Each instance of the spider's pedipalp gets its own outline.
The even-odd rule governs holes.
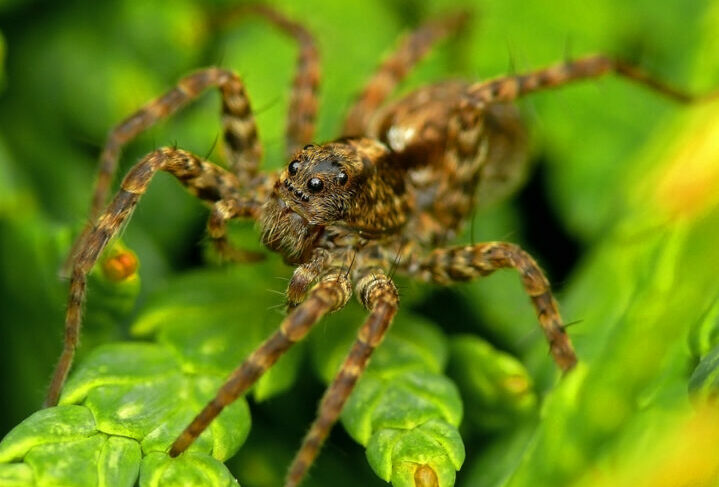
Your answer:
[[[348,113],[345,120],[342,134],[346,136],[354,136],[366,134],[370,119],[385,100],[413,67],[417,63],[427,54],[435,42],[457,31],[467,22],[468,12],[458,12],[436,20],[432,20],[421,26],[404,38],[394,53],[381,64],[376,72],[365,86],[362,92]]]
[[[340,369],[321,400],[316,418],[307,434],[288,471],[284,487],[297,487],[318,454],[332,427],[337,420],[347,400],[368,364],[372,353],[381,342],[389,329],[393,318],[398,309],[399,299],[397,288],[390,278],[380,269],[374,268],[356,270],[359,277],[356,287],[357,296],[365,308],[369,310],[370,314],[358,332],[357,337]]]
[[[222,258],[225,258],[234,262],[254,262],[265,259],[263,253],[236,248],[229,243],[227,236],[227,222],[234,219],[241,218],[248,218],[257,219],[259,215],[261,206],[257,200],[248,200],[235,197],[221,200],[213,204],[207,224],[207,232],[215,248]]]
[[[303,339],[313,326],[326,314],[341,309],[351,297],[351,285],[349,280],[340,269],[333,269],[323,275],[310,292],[307,299],[291,311],[281,324],[278,330],[254,351],[228,378],[216,395],[194,419],[172,444],[169,454],[174,457],[185,451],[223,409],[239,397],[250,387],[295,343]]]
[[[296,268],[288,284],[286,293],[287,303],[290,309],[298,305],[304,297],[306,292],[309,287],[318,277],[330,261],[330,252],[325,249],[317,248],[313,253],[309,260]]]
[[[186,151],[169,148],[162,148],[149,154],[133,167],[122,182],[120,190],[93,227],[89,227],[80,237],[74,246],[75,252],[72,257],[72,268],[68,306],[65,325],[65,335],[63,351],[54,372],[45,401],[46,407],[55,405],[72,363],[80,332],[82,309],[85,297],[86,277],[106,246],[119,232],[126,222],[157,171],[166,171],[178,178],[193,194],[200,198],[211,202],[235,196],[239,186],[238,180],[233,174]]]
[[[464,282],[479,277],[486,276],[501,268],[515,268],[520,274],[522,283],[534,306],[539,322],[550,345],[551,354],[562,371],[567,372],[576,365],[577,359],[559,313],[557,303],[552,294],[549,282],[538,265],[530,255],[514,244],[503,242],[490,242],[467,246],[461,246],[435,250],[419,264],[418,275],[424,280],[446,285],[456,282]]]

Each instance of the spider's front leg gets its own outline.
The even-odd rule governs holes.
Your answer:
[[[262,148],[257,137],[256,127],[250,104],[241,79],[233,72],[219,68],[211,67],[196,72],[181,79],[174,88],[148,103],[111,130],[100,157],[100,165],[90,211],[90,221],[94,222],[105,204],[115,170],[123,147],[139,135],[162,120],[168,118],[211,87],[218,87],[222,96],[222,122],[224,133],[225,148],[228,165],[243,187],[248,187],[252,178],[257,174],[262,153]]]
[[[185,451],[201,434],[221,411],[243,394],[295,343],[303,339],[311,329],[325,314],[342,309],[351,295],[351,286],[346,270],[335,268],[325,273],[313,287],[305,301],[291,311],[282,322],[278,330],[255,350],[229,377],[215,396],[184,430],[173,443],[169,452],[170,456],[175,457]]]
[[[65,324],[65,334],[63,351],[53,374],[45,402],[46,407],[55,405],[72,363],[79,337],[82,310],[85,297],[87,275],[108,243],[117,235],[137,204],[141,195],[145,192],[153,176],[158,171],[166,171],[175,176],[196,196],[210,202],[234,198],[239,184],[237,177],[229,172],[186,151],[170,148],[162,148],[149,154],[133,167],[123,181],[120,190],[93,227],[84,232],[74,247],[75,252],[73,256],[69,298]],[[238,200],[237,212],[251,218],[256,212],[260,204],[253,200]]]
[[[316,418],[305,438],[289,469],[284,487],[296,487],[316,458],[322,445],[340,414],[345,404],[361,375],[365,371],[372,353],[384,338],[398,309],[399,297],[397,289],[393,282],[380,268],[368,268],[357,271],[359,278],[356,288],[358,298],[370,314],[360,329],[357,337],[350,351],[333,381],[326,391],[321,401]]]
[[[212,67],[200,70],[181,79],[174,88],[148,103],[111,130],[100,157],[100,164],[90,208],[88,223],[72,248],[63,266],[62,274],[70,274],[74,259],[78,254],[77,245],[86,239],[104,206],[123,147],[149,128],[172,115],[198,97],[210,87],[218,87],[222,96],[222,121],[227,162],[231,170],[237,177],[239,187],[246,188],[257,187],[256,179],[262,154],[262,147],[257,136],[257,130],[252,110],[241,79],[231,71]]]
[[[503,242],[490,242],[473,245],[434,250],[429,256],[420,262],[417,271],[424,280],[446,285],[455,282],[462,282],[488,275],[501,268],[514,268],[519,272],[525,291],[529,296],[536,311],[540,325],[549,343],[552,356],[563,372],[567,372],[576,365],[577,359],[570,340],[566,332],[560,316],[557,303],[552,294],[549,282],[538,265],[531,256],[515,244]]]

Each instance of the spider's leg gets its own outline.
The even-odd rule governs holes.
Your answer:
[[[435,42],[459,30],[468,18],[468,12],[459,12],[452,15],[425,23],[403,39],[394,53],[381,64],[375,73],[366,85],[346,117],[342,133],[347,136],[365,135],[371,116],[409,72],[415,64],[423,58]]]
[[[236,176],[221,168],[203,160],[188,152],[169,148],[163,148],[149,154],[133,167],[123,181],[120,190],[93,227],[83,234],[75,245],[76,253],[73,257],[68,307],[66,315],[64,345],[62,353],[54,372],[45,402],[47,406],[55,405],[72,363],[79,336],[82,309],[85,297],[87,275],[110,240],[117,235],[137,204],[140,197],[146,190],[154,174],[158,171],[166,171],[174,175],[194,194],[204,200],[215,201],[221,198],[230,198],[236,193],[238,183]],[[250,217],[259,207],[259,203],[254,201],[244,201],[244,210]]]
[[[534,92],[558,87],[573,82],[600,77],[609,73],[614,73],[644,86],[678,102],[685,103],[716,97],[719,93],[716,91],[706,95],[697,96],[671,86],[643,71],[639,68],[629,63],[613,59],[604,55],[592,55],[524,74],[501,77],[491,80],[474,84],[468,90],[466,103],[482,106],[491,103],[512,101],[520,97]]]
[[[287,297],[287,304],[290,309],[298,305],[304,297],[311,284],[318,278],[322,271],[329,262],[331,255],[326,249],[318,248],[313,251],[311,258],[305,263],[296,268],[291,279],[290,279],[286,293]]]
[[[359,272],[360,278],[356,287],[357,294],[364,307],[371,312],[360,329],[353,345],[338,373],[326,391],[320,403],[317,416],[305,438],[289,469],[284,487],[296,487],[300,482],[318,454],[321,447],[341,412],[356,383],[367,367],[371,354],[381,342],[389,328],[398,307],[399,298],[396,286],[380,269],[365,269]]]
[[[548,280],[532,257],[515,244],[503,242],[489,242],[474,245],[454,247],[434,250],[429,256],[420,261],[416,270],[422,279],[445,285],[455,282],[461,282],[488,275],[501,268],[515,268],[519,273],[524,287],[532,302],[537,314],[540,325],[549,343],[552,356],[563,372],[569,371],[577,362],[575,353],[560,316],[557,303],[553,297]]]
[[[351,294],[351,284],[344,270],[335,268],[324,274],[310,291],[306,300],[291,311],[281,324],[278,330],[256,349],[228,378],[217,394],[193,420],[174,442],[169,452],[170,456],[175,457],[187,449],[201,434],[221,411],[239,397],[250,387],[295,343],[302,339],[325,313],[336,311],[344,307]]]
[[[222,26],[230,23],[237,17],[242,17],[248,14],[258,14],[264,17],[281,30],[295,39],[299,46],[296,71],[290,96],[287,126],[286,131],[286,151],[288,156],[292,155],[295,151],[313,140],[315,129],[316,116],[318,109],[318,99],[317,94],[320,81],[320,63],[319,54],[315,40],[311,33],[300,24],[287,18],[279,12],[268,6],[259,4],[254,4],[222,11],[217,15],[218,21]]]
[[[96,218],[105,204],[122,149],[128,143],[151,126],[175,113],[210,87],[218,87],[222,95],[222,120],[226,154],[229,168],[238,176],[240,184],[245,187],[251,186],[251,180],[257,173],[262,153],[262,148],[258,139],[255,122],[243,84],[239,77],[230,71],[213,67],[198,71],[181,79],[174,88],[141,108],[110,131],[104,148],[101,154],[99,171],[90,210],[90,222],[94,223]]]
[[[245,201],[236,197],[232,197],[218,201],[213,205],[210,214],[207,225],[207,231],[213,245],[221,257],[236,262],[256,262],[264,259],[265,255],[260,252],[249,251],[235,247],[228,242],[227,233],[227,222],[234,219],[250,217],[256,219],[259,213],[260,205],[253,208],[252,214],[248,215]]]

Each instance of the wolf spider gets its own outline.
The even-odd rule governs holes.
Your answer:
[[[398,308],[398,291],[389,274],[390,267],[418,279],[445,285],[488,275],[501,268],[515,268],[534,307],[554,360],[562,371],[567,372],[578,362],[546,278],[534,259],[515,244],[500,241],[453,247],[441,246],[453,238],[478,201],[500,197],[517,185],[526,160],[526,137],[516,109],[509,103],[524,95],[614,73],[683,103],[695,98],[674,89],[629,64],[601,55],[586,56],[532,72],[480,82],[442,82],[421,88],[396,101],[384,103],[393,90],[436,41],[460,29],[465,15],[457,14],[429,21],[407,36],[392,55],[382,63],[347,115],[340,139],[313,145],[319,81],[319,54],[311,33],[268,7],[256,6],[243,9],[263,16],[299,43],[297,70],[292,87],[286,136],[289,165],[272,175],[258,171],[262,152],[252,111],[240,77],[228,70],[211,66],[181,79],[176,87],[143,107],[112,130],[101,156],[99,175],[91,207],[91,222],[74,246],[63,351],[49,388],[46,405],[55,405],[76,351],[88,273],[108,243],[118,234],[158,170],[171,173],[193,194],[211,206],[207,232],[221,254],[239,260],[252,260],[256,255],[232,247],[227,241],[226,224],[233,219],[252,219],[259,223],[262,243],[296,267],[286,292],[289,312],[278,329],[232,373],[216,395],[172,444],[169,454],[174,457],[185,451],[223,409],[240,396],[324,315],[344,308],[354,289],[369,314],[341,368],[320,402],[318,414],[289,470],[285,486],[296,486],[312,463],[371,356],[384,337]],[[170,116],[211,87],[220,89],[227,170],[179,148],[165,147],[149,153],[128,172],[116,196],[102,212],[122,147],[157,122]]]

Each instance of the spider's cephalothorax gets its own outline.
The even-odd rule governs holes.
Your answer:
[[[404,224],[409,212],[403,171],[391,163],[393,155],[383,143],[370,138],[349,138],[321,145],[308,145],[296,153],[286,168],[281,171],[270,196],[261,211],[262,241],[268,248],[279,251],[289,263],[301,263],[309,259],[311,250],[317,246],[325,228],[329,226],[341,227],[362,237],[375,238],[397,230]]]
[[[208,68],[184,77],[174,89],[145,106],[113,130],[102,154],[100,172],[91,209],[93,222],[76,242],[70,261],[71,278],[64,347],[45,403],[56,404],[77,346],[87,275],[110,240],[117,235],[158,170],[171,173],[194,194],[212,206],[207,231],[221,254],[244,261],[258,259],[257,254],[233,248],[226,240],[226,222],[240,218],[254,219],[260,223],[262,243],[297,266],[287,289],[289,311],[279,328],[232,373],[215,397],[172,444],[169,455],[178,456],[203,432],[223,408],[244,393],[286,350],[304,337],[323,315],[341,309],[350,298],[353,283],[358,298],[369,314],[340,370],[321,401],[319,412],[290,469],[286,486],[297,485],[313,461],[374,350],[382,340],[398,308],[398,292],[389,275],[390,268],[419,279],[443,284],[474,279],[506,267],[517,269],[557,364],[566,373],[577,361],[546,278],[532,257],[512,243],[494,242],[443,248],[477,204],[498,199],[518,184],[525,162],[525,137],[515,109],[508,103],[526,94],[614,72],[684,103],[693,97],[667,86],[632,66],[600,55],[590,56],[521,75],[504,77],[480,83],[444,82],[419,89],[394,102],[385,104],[386,97],[436,40],[458,29],[466,15],[458,14],[427,23],[406,38],[395,53],[383,63],[347,116],[341,138],[322,145],[312,145],[319,79],[319,57],[313,38],[302,26],[263,6],[252,6],[240,12],[261,14],[300,44],[297,73],[293,83],[287,131],[289,162],[278,174],[265,175],[258,170],[262,153],[250,104],[241,79],[228,69]],[[223,98],[222,115],[228,170],[181,149],[163,147],[147,155],[126,175],[114,200],[102,211],[122,146],[158,121],[172,114],[210,87],[218,87]]]

